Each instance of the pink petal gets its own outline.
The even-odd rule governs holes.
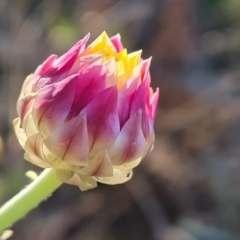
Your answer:
[[[54,70],[53,63],[57,58],[59,56],[55,55],[51,55],[37,68],[27,86],[28,87],[29,87],[36,83],[42,76],[46,76],[51,72]]]
[[[90,54],[92,55],[88,55],[78,58],[75,62],[68,74],[68,75],[77,74],[75,73],[80,73],[87,68],[88,68],[94,65],[100,65],[102,62],[102,55],[100,54]]]
[[[146,78],[147,74],[149,71],[150,66],[151,62],[151,59],[153,58],[149,58],[149,59],[144,60],[140,63],[141,67],[142,79],[144,80]]]
[[[87,118],[87,123],[89,135],[91,153],[97,153],[103,149],[110,147],[119,133],[120,128],[119,125],[119,120],[117,112],[117,90],[116,85],[107,89],[102,92],[87,105],[85,109],[82,110],[82,113],[86,114]]]
[[[124,49],[121,41],[121,37],[120,34],[115,34],[117,35],[112,36],[110,39],[115,48],[117,52],[120,52]]]
[[[84,51],[85,47],[86,44],[90,36],[90,34],[87,34],[84,38],[79,41],[73,46],[71,47],[69,51],[68,51],[63,55],[56,60],[54,62],[54,66],[60,69],[60,68],[64,67],[68,69],[71,69],[65,65],[70,63],[69,62],[70,58],[71,60],[76,59],[76,57]]]
[[[64,122],[69,113],[74,97],[77,83],[78,75],[74,75],[70,77],[63,80],[65,81],[54,84],[48,86],[40,90],[36,99],[33,109],[32,113],[34,122],[37,128],[45,137],[51,132]]]
[[[142,113],[142,124],[141,122],[143,132],[145,137],[148,138],[151,134],[153,130],[153,120],[151,117],[150,111],[149,94],[149,86],[150,82],[147,77],[146,80],[142,82],[137,90],[133,95],[131,101],[130,117],[131,116],[132,116],[138,111],[141,109]]]
[[[78,173],[84,175],[90,176],[105,177],[112,176],[113,174],[113,169],[111,161],[108,154],[106,150],[104,151],[102,151],[97,154],[96,155],[91,161],[89,165],[79,170]]]
[[[54,69],[46,75],[42,75],[40,79],[35,83],[34,90],[36,91],[47,85],[58,82],[66,77],[67,77],[68,73],[71,69],[78,56],[85,48],[86,43],[89,37],[89,35],[86,36],[86,37],[75,44],[70,50],[60,57],[54,61],[52,65],[53,65]]]
[[[84,115],[80,115],[64,123],[60,126],[46,139],[44,141],[45,146],[55,155],[62,160],[75,165],[80,166],[85,166],[88,162],[88,153],[89,149],[88,142],[88,134],[87,129],[86,118]]]
[[[134,116],[129,119],[123,127],[120,133],[111,149],[109,151],[109,155],[114,165],[119,165],[136,160],[138,158],[141,156],[144,150],[146,145],[146,141],[141,128],[141,113],[137,112]]]
[[[133,94],[136,90],[141,79],[140,75],[132,77],[132,78],[123,86],[119,92],[118,97],[118,111],[120,123],[120,127],[122,128],[122,127],[129,118],[130,116],[131,101]]]
[[[146,108],[149,109],[150,109],[150,103],[151,93],[150,95],[151,90],[152,90],[150,86],[151,82],[151,79],[149,71],[148,71],[144,80],[143,81],[145,85],[145,100]]]
[[[145,136],[148,136],[150,131],[148,121],[148,109],[146,103],[146,95],[148,90],[146,84],[145,80],[144,82],[142,82],[137,90],[133,95],[131,99],[130,113],[130,117],[133,116],[140,110],[142,111],[142,126],[143,132]]]
[[[143,112],[142,128],[145,136],[148,139],[154,132],[154,122],[156,114],[158,102],[159,96],[159,91],[158,87],[155,93],[154,93],[149,102],[148,100],[150,96],[147,96],[145,108]],[[147,95],[149,95],[148,93]]]
[[[159,88],[157,88],[155,93],[153,95],[151,99],[151,116],[153,120],[155,119],[157,108],[159,97]]]
[[[130,110],[130,116],[136,115],[135,114],[139,109],[141,109],[145,108],[146,102],[146,97],[148,89],[148,87],[146,81],[145,81],[143,82],[142,82],[136,91],[132,94]]]
[[[54,54],[50,56],[37,68],[37,69],[34,74],[34,76],[43,76],[49,74],[53,69],[53,64],[55,60],[56,60],[58,56]]]
[[[68,119],[70,119],[75,116],[78,115],[81,110],[94,98],[101,92],[105,89],[105,69],[101,66],[92,66],[81,73],[78,78],[75,96],[74,95],[74,100],[72,104],[71,109],[67,118]]]

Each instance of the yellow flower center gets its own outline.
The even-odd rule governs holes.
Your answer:
[[[105,32],[103,32],[88,48],[88,54],[102,54],[102,59],[103,63],[110,59],[110,58],[114,57],[116,64],[116,69],[117,83],[118,89],[121,89],[125,83],[133,74],[133,69],[138,65],[140,61],[141,51],[138,51],[128,54],[126,49],[124,49],[120,52],[118,53],[109,38]]]

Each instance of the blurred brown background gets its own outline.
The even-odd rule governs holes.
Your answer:
[[[143,58],[153,57],[151,71],[153,86],[161,87],[161,101],[156,121],[156,140],[155,149],[134,172],[134,177],[129,183],[117,186],[100,185],[97,189],[82,193],[77,187],[65,185],[55,192],[53,196],[12,227],[14,233],[11,240],[158,240],[235,240],[240,239],[240,109],[240,0],[234,0],[80,0],[0,0],[0,133],[2,137],[0,167],[0,205],[31,181],[23,174],[30,169],[40,173],[41,170],[23,160],[23,153],[13,133],[11,122],[16,116],[15,107],[21,85],[26,75],[30,73],[49,55],[53,53],[61,54],[89,31],[92,39],[105,30],[110,35],[120,32],[125,46],[131,50],[143,49]]]

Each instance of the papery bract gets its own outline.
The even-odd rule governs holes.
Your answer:
[[[153,127],[159,94],[159,89],[154,93],[150,86],[151,81],[149,72],[150,60],[141,60],[141,51],[128,54],[122,45],[119,33],[110,39],[104,31],[93,43],[86,47],[89,35],[84,38],[74,45],[69,51],[59,58],[55,55],[50,56],[43,64],[38,67],[34,74],[27,77],[23,85],[17,105],[19,117],[13,121],[16,134],[21,145],[25,150],[25,159],[42,168],[55,168],[59,179],[64,182],[77,185],[82,191],[95,187],[97,181],[108,184],[118,184],[128,181],[132,175],[132,171],[152,148],[154,143],[154,134]]]

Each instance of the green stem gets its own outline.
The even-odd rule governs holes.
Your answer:
[[[1,232],[12,224],[26,215],[30,210],[34,208],[42,201],[47,197],[62,184],[56,176],[55,169],[45,169],[39,176],[39,177],[30,184],[6,203],[0,208],[0,232]]]

